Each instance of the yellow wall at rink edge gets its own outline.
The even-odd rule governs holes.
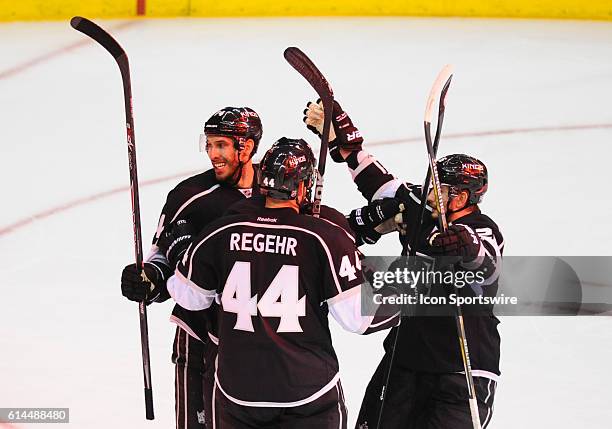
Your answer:
[[[0,0],[0,21],[65,19],[75,15],[82,15],[90,18],[129,17],[137,16],[137,3],[144,4],[144,15],[152,17],[195,16],[201,17],[296,16],[444,16],[584,19],[612,20],[612,0],[382,0],[177,0]]]
[[[88,17],[108,18],[115,17],[127,17],[136,16],[136,1],[128,0],[0,0],[0,21],[33,20],[49,20],[66,19],[76,15]]]
[[[476,17],[520,17],[553,18],[607,19],[612,19],[612,0],[381,0],[269,0],[233,0],[227,1],[191,0],[192,15],[199,16],[327,16],[453,16]]]

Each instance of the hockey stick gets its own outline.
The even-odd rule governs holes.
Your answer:
[[[450,86],[453,75],[453,65],[447,65],[441,70],[435,82],[441,82],[446,79],[445,83],[441,90],[439,100],[438,117],[435,137],[433,143],[433,155],[436,157],[438,149],[444,117],[447,93]],[[422,188],[422,192],[420,204],[420,214],[418,220],[417,226],[414,233],[410,238],[409,248],[409,256],[416,257],[416,247],[418,238],[422,225],[424,215],[426,210],[427,192],[431,178],[431,169],[428,167],[425,180]]]
[[[436,156],[432,145],[430,128],[434,102],[436,93],[440,91],[441,81],[436,81],[429,98],[425,114],[424,125],[427,149],[432,179],[432,183],[436,207],[438,214],[439,229],[443,232],[448,229],[448,224],[446,216],[446,209],[443,203],[440,182],[437,167]],[[474,383],[473,379],[470,359],[461,306],[457,302],[456,309],[457,313],[455,317],[458,338],[468,390],[470,411],[472,420],[473,429],[481,429],[481,425],[480,420]],[[458,295],[457,287],[453,285],[454,293]]]
[[[431,118],[433,106],[437,95],[439,94],[439,104],[437,126],[432,149],[434,158],[435,158],[439,144],[444,116],[446,102],[446,98],[452,79],[453,65],[446,65],[439,73],[433,86],[430,92],[426,107],[426,116],[429,111],[429,125],[427,131],[431,124]],[[427,194],[429,183],[431,179],[431,167],[428,168],[421,195],[420,206],[420,212],[416,226],[414,231],[410,238],[409,247],[409,256],[414,258],[417,252],[416,249],[418,237],[420,233],[426,208]],[[392,370],[399,333],[401,327],[401,323],[396,329],[390,356],[389,364],[384,385],[383,385],[380,398],[381,404],[379,411],[376,429],[380,428],[384,407],[384,403]],[[425,137],[431,142],[431,134],[428,130]],[[445,82],[441,90],[440,89],[441,82]],[[401,254],[405,254],[404,249]]]
[[[288,47],[284,52],[284,56],[288,63],[305,78],[314,89],[322,100],[324,111],[324,122],[317,171],[318,171],[313,204],[312,215],[319,218],[323,186],[323,178],[325,170],[333,108],[334,95],[331,87],[323,75],[305,53],[295,47]]]
[[[143,267],[143,259],[138,185],[132,101],[130,72],[127,54],[115,39],[103,29],[88,19],[76,16],[71,19],[70,23],[73,28],[88,36],[97,42],[113,56],[120,70],[123,84],[126,121],[128,156],[131,194],[135,257],[137,267]],[[154,416],[151,377],[147,318],[146,305],[144,301],[139,303],[139,312],[142,356],[143,364],[145,403],[146,419],[153,420]]]

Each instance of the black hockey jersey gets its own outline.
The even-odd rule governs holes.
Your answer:
[[[313,401],[335,386],[339,378],[338,363],[332,344],[328,324],[328,311],[348,331],[364,333],[397,325],[397,317],[371,327],[375,318],[361,315],[360,304],[362,277],[357,251],[352,236],[343,229],[326,220],[298,214],[290,208],[274,209],[260,207],[254,211],[252,205],[247,213],[225,217],[210,225],[194,241],[168,284],[170,293],[179,304],[191,309],[208,307],[215,299],[220,302],[219,321],[219,351],[217,367],[217,380],[220,391],[230,400],[241,405],[260,407],[294,407]]]
[[[397,344],[395,359],[396,364],[409,370],[436,373],[450,373],[463,371],[463,366],[454,316],[414,316],[402,318],[400,333]],[[407,234],[399,237],[406,255],[409,251],[408,238],[413,232],[420,214],[420,202],[422,187],[403,182],[393,177],[373,156],[362,151],[352,155],[349,165],[350,172],[361,193],[369,200],[391,197],[401,198],[405,205],[405,210],[402,214],[408,228]],[[500,338],[497,328],[499,321],[494,315],[492,307],[484,309],[480,308],[477,316],[464,315],[465,328],[474,375],[496,378],[499,374]],[[453,225],[463,225],[476,233],[479,239],[480,253],[487,256],[483,263],[487,263],[494,269],[489,269],[487,277],[482,284],[458,289],[460,296],[472,296],[476,295],[495,296],[497,292],[504,242],[498,227],[489,217],[477,210],[453,221]],[[426,213],[417,243],[417,255],[427,256],[428,250],[427,240],[438,225]],[[385,350],[390,351],[395,333],[392,331],[385,341]],[[453,314],[449,310],[445,314]]]
[[[252,214],[262,209],[265,205],[265,196],[261,194],[257,194],[250,198],[238,202],[229,207],[225,214],[225,215],[246,214]],[[350,235],[355,238],[354,232],[351,228],[345,216],[337,210],[326,205],[320,205],[320,219],[324,220],[340,227],[346,231]],[[310,214],[310,207],[304,207],[301,213]]]
[[[199,231],[212,222],[220,218],[231,205],[259,192],[255,182],[252,189],[238,189],[217,181],[213,169],[204,172],[186,179],[179,183],[168,195],[160,217],[156,233],[153,240],[153,248],[147,260],[159,260],[163,263],[168,263],[164,255],[159,252],[157,246],[158,241],[165,227],[176,220],[185,219]],[[177,305],[173,309],[171,320],[195,338],[206,342],[208,330],[207,324],[214,323],[215,316],[214,309],[204,311],[192,312]]]

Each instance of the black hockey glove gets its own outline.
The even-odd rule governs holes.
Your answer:
[[[360,132],[353,124],[350,118],[346,112],[344,112],[338,102],[334,100],[332,123],[337,137],[336,139],[339,147],[347,151],[358,151],[362,150],[363,139]]]
[[[461,257],[463,262],[469,262],[474,260],[478,255],[480,248],[480,240],[475,233],[461,225],[452,225],[444,232],[436,232],[431,235],[428,240],[431,247],[432,256],[457,256]]]
[[[347,217],[350,227],[364,243],[373,244],[377,242],[381,235],[375,228],[404,210],[404,204],[399,200],[395,198],[384,198],[384,199],[372,201],[369,205],[353,210]]]
[[[330,156],[335,162],[339,163],[346,162],[340,152],[341,149],[351,152],[354,151],[360,151],[362,148],[363,139],[360,132],[353,124],[349,116],[343,110],[337,101],[334,101],[332,116],[332,130],[330,130],[329,143],[329,150]],[[303,120],[306,124],[308,129],[320,137],[323,131],[324,113],[321,99],[318,99],[316,103],[309,102],[304,112]]]
[[[157,244],[161,252],[164,253],[169,262],[171,267],[175,268],[182,258],[187,249],[191,243],[192,239],[197,233],[197,232],[194,226],[185,220],[181,219],[165,227],[159,239]]]
[[[370,245],[374,244],[379,240],[382,235],[374,229],[369,229],[361,227],[358,231],[354,230],[356,237],[356,246],[358,247],[364,244],[370,244]],[[349,218],[346,219],[350,222]]]
[[[140,302],[144,301],[148,304],[155,302],[162,302],[166,300],[170,297],[166,287],[166,281],[172,274],[173,270],[164,264],[151,262],[146,262],[142,271],[138,269],[135,263],[126,266],[123,270],[121,278],[121,287],[123,296],[132,301]]]
[[[351,211],[349,218],[349,223],[352,229],[364,227],[372,229],[404,210],[404,205],[399,199],[393,198],[383,198],[385,199],[374,200],[368,205]]]

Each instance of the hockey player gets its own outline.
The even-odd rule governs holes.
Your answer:
[[[300,214],[301,207],[309,201],[310,189],[314,182],[314,155],[304,140],[282,138],[266,153],[260,164],[260,187],[266,197],[264,205],[241,214],[226,216],[208,226],[192,243],[168,284],[169,292],[179,305],[191,310],[207,309],[216,299],[220,302],[219,319],[219,353],[216,372],[215,409],[216,428],[231,429],[272,427],[285,429],[300,428],[346,428],[347,415],[338,370],[338,362],[332,345],[328,324],[328,312],[348,331],[365,334],[397,325],[399,314],[396,306],[382,305],[369,316],[361,316],[362,273],[353,237],[331,221]]]
[[[226,107],[213,114],[204,125],[204,133],[200,137],[200,150],[206,152],[214,168],[180,182],[168,195],[160,217],[151,252],[144,263],[143,277],[133,263],[123,269],[121,284],[123,295],[132,301],[162,302],[169,298],[165,283],[172,274],[183,248],[171,238],[178,234],[186,241],[190,236],[221,216],[230,205],[257,193],[256,174],[252,161],[262,135],[262,126],[258,113],[247,107]],[[216,319],[214,309],[203,312],[192,312],[175,305],[170,320],[177,325],[173,348],[172,359],[176,366],[175,377],[176,429],[199,429],[212,427],[211,399],[214,382],[214,361],[217,352],[216,339],[213,325]],[[189,223],[177,223],[178,218]]]
[[[472,429],[466,382],[454,317],[449,316],[425,317],[403,317],[379,429],[437,428]],[[479,204],[488,187],[487,169],[479,159],[456,153],[437,160],[443,198],[450,226],[446,232],[439,232],[435,221],[439,214],[435,208],[433,191],[429,192],[427,211],[417,241],[417,254],[433,256],[462,256],[455,269],[484,273],[485,280],[460,289],[460,295],[475,296],[496,296],[504,242],[497,225],[480,211]],[[409,253],[408,239],[420,221],[420,202],[422,187],[395,179],[375,158],[363,150],[361,136],[346,113],[335,102],[333,118],[335,133],[331,135],[330,151],[335,162],[346,163],[354,181],[369,205],[351,212],[349,222],[356,231],[373,243],[398,219],[404,255]],[[498,321],[491,308],[479,309],[480,314],[464,316],[481,424],[484,428],[490,423],[495,392],[499,376],[500,339],[497,329]],[[381,402],[380,398],[389,368],[392,344],[397,328],[384,341],[385,354],[366,390],[357,422],[358,429],[376,429]],[[322,106],[310,102],[305,112],[305,122],[310,129],[319,133],[322,128]]]

